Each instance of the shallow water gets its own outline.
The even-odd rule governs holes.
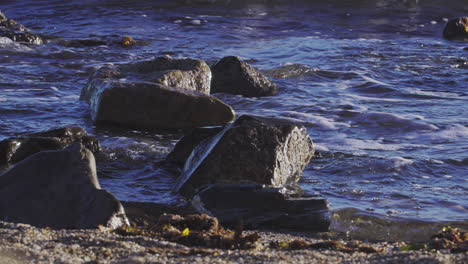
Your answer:
[[[219,98],[232,105],[238,115],[246,113],[287,119],[306,126],[320,154],[305,170],[300,184],[305,191],[328,198],[333,209],[351,207],[390,219],[394,217],[430,221],[468,221],[468,133],[467,50],[468,42],[449,42],[440,38],[446,19],[468,14],[468,5],[462,1],[359,1],[250,1],[2,1],[0,8],[9,17],[21,22],[35,32],[68,40],[96,38],[111,39],[127,35],[150,44],[126,48],[115,45],[88,47],[64,47],[53,42],[46,45],[22,45],[0,37],[0,140],[25,132],[34,132],[75,123],[98,137],[105,150],[97,157],[101,185],[123,200],[177,203],[181,198],[170,192],[178,172],[161,168],[158,164],[182,135],[94,126],[89,120],[87,105],[77,100],[90,72],[104,63],[126,63],[168,54],[174,57],[196,57],[212,63],[224,56],[237,55],[263,71],[280,86],[279,96],[254,98],[220,94]]]

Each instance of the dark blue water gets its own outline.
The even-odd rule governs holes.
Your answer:
[[[254,98],[219,94],[220,99],[232,105],[238,114],[248,113],[289,119],[307,127],[322,157],[311,160],[300,181],[302,189],[329,199],[334,209],[350,207],[384,216],[433,221],[468,221],[468,89],[467,42],[450,42],[440,38],[446,19],[468,14],[468,2],[459,0],[445,1],[388,0],[358,1],[82,1],[1,1],[0,8],[7,16],[21,22],[35,32],[67,40],[90,39],[115,39],[127,35],[149,44],[126,48],[115,45],[87,47],[65,47],[53,42],[45,45],[21,45],[0,37],[0,140],[25,132],[34,132],[75,123],[98,137],[105,149],[97,159],[101,184],[123,200],[175,203],[180,198],[169,192],[178,172],[164,170],[158,164],[182,135],[178,134],[160,134],[150,131],[96,127],[89,121],[87,105],[77,99],[91,71],[103,64],[131,62],[168,54],[174,57],[196,57],[212,63],[224,56],[237,55],[263,71],[280,86],[279,96]]]

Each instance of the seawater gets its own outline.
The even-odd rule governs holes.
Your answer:
[[[22,45],[0,37],[0,140],[23,133],[40,131],[72,124],[79,125],[98,137],[104,149],[98,157],[98,172],[102,186],[123,200],[171,203],[177,203],[182,199],[170,191],[179,172],[163,168],[159,164],[182,135],[143,130],[133,130],[111,127],[96,127],[90,122],[87,105],[79,100],[79,94],[91,72],[105,63],[127,63],[165,55],[200,58],[212,63],[225,56],[236,55],[261,70],[279,85],[279,95],[270,97],[252,98],[223,94],[217,96],[233,107],[238,114],[252,114],[285,119],[306,126],[320,154],[305,169],[300,184],[306,192],[329,199],[332,208],[344,216],[353,210],[385,220],[398,219],[435,222],[456,221],[467,224],[468,218],[468,141],[467,42],[445,41],[441,36],[444,25],[448,19],[468,14],[468,5],[462,1],[375,0],[331,1],[55,1],[1,1],[0,8],[8,17],[26,25],[33,32],[66,40],[119,38],[126,35],[149,43],[145,45],[126,48],[115,45],[84,47],[63,47],[54,42],[44,45]]]

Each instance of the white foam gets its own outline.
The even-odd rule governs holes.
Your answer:
[[[401,157],[391,157],[390,160],[393,164],[393,166],[392,167],[396,169],[400,169],[414,163],[414,161],[410,159],[408,159]]]
[[[337,122],[330,118],[325,117],[307,113],[304,113],[292,111],[281,112],[281,116],[286,117],[289,119],[297,120],[299,122],[309,126],[319,127],[325,130],[338,130],[340,126],[341,127],[349,127],[349,124]]]

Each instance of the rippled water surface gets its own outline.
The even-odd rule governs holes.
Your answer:
[[[381,215],[433,221],[468,221],[468,113],[468,59],[467,42],[450,42],[440,38],[446,19],[468,14],[468,5],[462,1],[355,1],[2,1],[0,8],[7,16],[24,24],[35,32],[62,40],[97,39],[112,40],[127,35],[149,44],[127,48],[111,45],[84,47],[65,47],[54,42],[44,45],[22,45],[0,37],[0,140],[20,133],[39,131],[75,123],[98,137],[105,150],[98,157],[99,176],[103,186],[123,200],[149,201],[173,203],[180,199],[169,191],[179,173],[162,168],[158,164],[182,135],[95,126],[89,121],[87,105],[77,99],[91,71],[105,63],[124,63],[165,55],[200,58],[212,63],[224,56],[237,55],[263,71],[277,83],[280,89],[279,96],[254,98],[220,94],[219,98],[232,105],[238,114],[248,113],[287,119],[306,126],[320,153],[307,167],[300,183],[303,190],[328,198],[333,209],[351,207]]]

